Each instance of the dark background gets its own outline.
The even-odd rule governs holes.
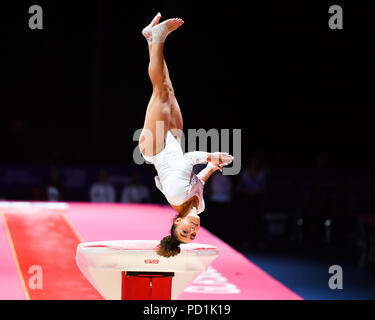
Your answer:
[[[141,127],[151,88],[147,73],[148,60],[147,45],[140,32],[158,10],[164,18],[183,17],[185,25],[169,37],[166,46],[166,58],[179,103],[183,113],[185,128],[242,128],[243,155],[262,148],[274,166],[302,167],[310,168],[318,155],[325,155],[333,168],[373,169],[374,157],[372,145],[373,66],[371,11],[366,2],[286,1],[216,2],[130,1],[8,1],[2,10],[1,49],[2,106],[1,127],[2,147],[1,162],[41,162],[49,161],[75,163],[132,163],[132,151],[136,144],[132,139],[133,132]],[[328,7],[333,4],[342,4],[344,11],[344,30],[329,30],[328,25]],[[40,4],[44,11],[44,30],[30,30],[28,26],[28,9],[31,4]],[[10,133],[11,120],[22,120],[26,126],[22,137]]]

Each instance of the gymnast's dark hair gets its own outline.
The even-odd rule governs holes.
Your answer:
[[[175,234],[175,230],[176,226],[174,223],[174,221],[178,216],[173,220],[173,224],[171,228],[170,235],[167,236],[162,239],[159,244],[157,250],[157,254],[168,258],[179,254],[181,250],[180,247],[181,242],[176,238]]]

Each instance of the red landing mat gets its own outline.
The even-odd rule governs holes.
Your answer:
[[[99,299],[103,299],[100,295],[83,276],[76,265],[75,260],[76,249],[81,240],[71,227],[62,212],[40,211],[41,212],[26,213],[28,212],[4,214],[5,220],[5,226],[14,248],[13,252],[18,263],[27,298],[34,300],[52,300],[57,299],[62,300],[67,299],[72,300]]]

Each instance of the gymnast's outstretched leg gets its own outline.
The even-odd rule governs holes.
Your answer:
[[[174,90],[169,76],[169,72],[165,61],[164,59],[164,66],[167,77],[166,81],[168,82],[168,86],[169,86],[171,90],[170,92],[171,108],[170,123],[169,128],[171,132],[179,143],[181,143],[181,138],[183,127],[183,120],[180,108],[176,98]]]
[[[153,156],[163,150],[165,146],[165,138],[168,130],[177,129],[182,130],[182,116],[177,101],[174,96],[174,92],[165,61],[163,52],[165,39],[169,33],[175,30],[183,24],[183,20],[178,18],[170,19],[158,24],[158,14],[151,23],[151,33],[152,39],[149,43],[149,51],[150,61],[148,70],[150,79],[152,83],[153,89],[152,95],[146,111],[145,120],[139,143],[140,150],[146,156]],[[147,27],[143,31],[145,36],[145,30]]]

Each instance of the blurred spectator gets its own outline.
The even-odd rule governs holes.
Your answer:
[[[261,198],[262,194],[264,194],[266,185],[266,175],[261,165],[256,157],[252,157],[249,164],[242,172],[240,176],[240,179],[238,187],[238,192],[242,195],[251,200],[256,201]]]
[[[237,187],[237,191],[235,199],[235,203],[237,210],[243,211],[243,219],[240,219],[240,228],[245,231],[240,234],[242,234],[241,241],[247,243],[252,240],[257,241],[259,246],[263,246],[263,241],[265,230],[263,216],[263,203],[266,190],[266,172],[258,157],[253,156],[248,164],[241,173]],[[250,238],[249,235],[249,230],[250,232]]]
[[[210,183],[209,196],[209,201],[220,204],[229,204],[232,200],[232,182],[228,175],[219,174],[215,174],[211,179]]]
[[[305,237],[309,237],[311,231],[314,225],[312,222],[317,210],[315,195],[313,192],[314,188],[305,186],[300,188],[303,190],[300,198],[296,199],[296,213],[292,225],[292,232],[291,239],[296,242],[301,243],[309,239]]]
[[[208,192],[207,201],[207,209],[215,215],[216,219],[210,219],[205,222],[205,226],[210,230],[219,236],[223,236],[224,238],[229,235],[225,233],[227,226],[223,223],[223,219],[231,211],[231,207],[233,192],[233,186],[231,178],[227,175],[224,175],[218,172],[211,177],[208,183],[207,194]]]
[[[148,187],[142,184],[141,179],[141,178],[138,172],[135,172],[131,178],[131,181],[129,185],[124,187],[122,193],[121,198],[121,202],[124,203],[149,203],[151,202],[151,198],[150,193]]]
[[[114,188],[112,184],[109,183],[108,178],[108,173],[103,168],[99,173],[98,177],[98,181],[91,186],[89,194],[90,194],[90,201],[93,202],[115,202],[116,196],[115,188]]]
[[[49,176],[42,189],[42,198],[43,200],[52,201],[62,201],[64,198],[64,185],[61,179],[60,180],[60,175],[59,170],[55,167],[51,167],[49,171]]]

